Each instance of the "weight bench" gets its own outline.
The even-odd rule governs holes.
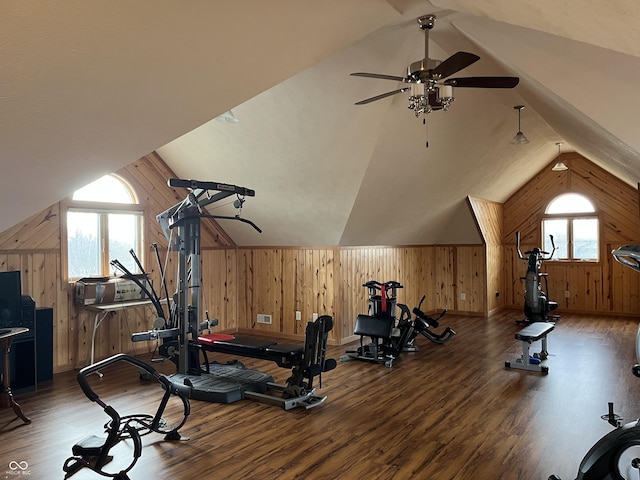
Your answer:
[[[547,375],[549,370],[547,366],[542,366],[541,362],[547,359],[548,355],[547,346],[547,336],[555,327],[554,323],[540,322],[535,322],[524,328],[515,334],[515,339],[521,341],[522,345],[522,356],[511,361],[505,361],[505,368],[514,368],[541,372]],[[530,347],[532,343],[541,339],[541,352],[530,355]]]
[[[328,398],[316,396],[313,384],[314,378],[318,376],[321,384],[321,373],[335,369],[336,365],[335,359],[326,359],[326,350],[328,334],[333,327],[333,320],[331,316],[324,315],[312,322],[308,322],[305,333],[305,344],[278,344],[277,342],[249,337],[236,337],[232,335],[218,334],[200,335],[197,340],[205,357],[206,369],[209,365],[205,352],[209,351],[272,361],[282,368],[290,368],[292,372],[285,385],[267,382],[266,387],[270,390],[278,393],[278,396],[247,390],[243,392],[244,397],[273,405],[280,406],[285,410],[297,407],[311,408],[320,405]]]

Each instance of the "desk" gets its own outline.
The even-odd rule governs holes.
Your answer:
[[[0,408],[6,408],[11,407],[16,415],[26,423],[31,423],[30,419],[24,415],[20,406],[13,397],[11,390],[10,381],[11,377],[10,358],[11,345],[13,337],[28,332],[30,329],[23,327],[7,328],[0,329],[0,348],[2,349],[4,357],[4,365],[2,377],[2,382],[3,390],[0,396]]]
[[[147,299],[145,300],[123,301],[123,302],[107,304],[101,304],[83,305],[82,308],[95,312],[90,351],[89,361],[88,365],[93,365],[94,363],[95,338],[97,329],[109,313],[131,307],[144,306],[152,305],[151,300]],[[98,371],[97,374],[102,377],[102,373]]]

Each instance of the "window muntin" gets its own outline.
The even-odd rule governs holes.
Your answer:
[[[569,193],[557,197],[548,204],[542,223],[543,249],[549,252],[553,251],[549,235],[553,235],[556,248],[553,259],[575,261],[599,261],[599,221],[593,205],[590,200],[582,195],[574,193]]]
[[[116,273],[109,262],[116,258],[133,273],[140,272],[130,252],[131,249],[142,262],[142,235],[144,220],[143,212],[138,210],[135,193],[124,181],[113,175],[108,175],[75,192],[67,212],[67,275],[70,280],[88,276],[107,276]]]

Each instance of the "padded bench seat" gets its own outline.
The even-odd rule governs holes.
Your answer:
[[[304,352],[304,344],[280,344],[272,340],[268,340],[251,337],[236,337],[232,335],[224,334],[209,334],[198,336],[198,342],[205,350],[215,352],[228,354],[238,356],[262,359],[274,361],[282,368],[290,368],[295,360],[302,356]]]
[[[374,338],[391,338],[395,321],[394,317],[377,317],[363,314],[359,314],[356,319],[354,331],[354,335],[366,336]]]
[[[549,370],[547,366],[541,365],[541,362],[547,359],[548,355],[547,346],[547,336],[554,328],[556,324],[545,322],[535,322],[530,324],[515,334],[515,339],[521,341],[522,345],[522,356],[511,361],[505,362],[505,368],[514,368],[540,372],[547,374]],[[541,351],[531,356],[530,353],[530,347],[531,343],[540,340],[542,344]]]
[[[539,340],[544,337],[554,329],[555,325],[556,324],[544,322],[535,322],[530,324],[515,334],[515,339],[518,340],[531,342]]]

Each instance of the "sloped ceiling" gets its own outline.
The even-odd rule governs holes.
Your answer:
[[[0,6],[0,157],[6,173],[1,176],[0,232],[68,195],[76,189],[155,150],[181,178],[238,184],[256,190],[256,197],[247,199],[241,215],[262,227],[261,235],[244,223],[228,221],[221,224],[238,245],[399,245],[480,242],[465,202],[466,195],[502,202],[556,157],[560,140],[564,151],[575,150],[635,187],[639,179],[640,155],[637,114],[640,109],[640,8],[634,0],[592,1],[510,0],[431,0],[270,1],[216,2],[140,0],[100,2],[3,2]],[[424,40],[415,18],[427,14],[438,16],[430,37],[430,57],[442,60],[459,50],[475,53],[482,59],[455,76],[510,75],[521,77],[515,90],[457,89],[451,111],[430,113],[426,126],[407,109],[405,93],[357,107],[354,102],[397,88],[394,82],[349,76],[356,70],[402,76],[407,65],[424,57]],[[522,128],[531,143],[519,146],[509,144],[517,129],[517,104],[523,104]],[[226,125],[214,118],[231,109],[240,122]],[[232,205],[214,205],[215,213],[235,215]]]

